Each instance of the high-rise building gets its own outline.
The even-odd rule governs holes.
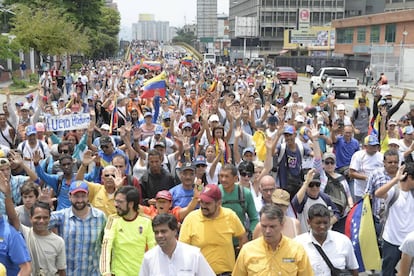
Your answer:
[[[414,9],[414,0],[386,0],[385,3],[385,11],[406,10],[404,9]]]
[[[307,9],[310,17],[310,26],[322,26],[330,23],[333,19],[345,18],[345,0],[275,0],[271,1],[265,0],[239,0],[237,1],[230,1],[230,12],[229,16],[230,26],[230,35],[233,40],[232,42],[238,39],[244,39],[235,37],[235,30],[236,16],[241,17],[245,17],[256,18],[257,22],[257,31],[253,32],[258,36],[261,51],[264,51],[270,54],[279,52],[283,48],[284,34],[284,30],[289,29],[293,30],[298,28],[299,9]],[[250,41],[255,41],[251,37]]]
[[[141,40],[148,40],[161,41],[166,42],[171,40],[171,34],[170,29],[169,22],[163,21],[155,21],[154,15],[150,14],[139,14],[139,22],[132,24],[132,39]]]
[[[366,15],[370,14],[383,13],[385,8],[385,4],[386,0],[347,0],[345,6],[345,17],[350,17],[357,16]]]
[[[197,38],[201,43],[208,42],[213,42],[215,37],[217,36],[217,0],[197,0]]]

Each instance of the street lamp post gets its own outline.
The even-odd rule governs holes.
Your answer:
[[[404,30],[402,34],[403,35],[402,38],[400,45],[400,52],[399,65],[397,70],[398,74],[398,85],[400,85],[401,81],[401,76],[403,75],[404,69],[404,51],[405,41],[408,34],[408,31],[405,30],[405,27]]]

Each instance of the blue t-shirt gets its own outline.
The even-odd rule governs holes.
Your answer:
[[[193,196],[193,189],[188,190],[184,189],[183,185],[179,184],[169,190],[172,195],[173,200],[172,203],[172,208],[179,206],[183,208],[187,206],[191,201]]]
[[[0,261],[5,267],[7,271],[7,276],[13,276],[18,275],[20,270],[19,265],[26,263],[31,261],[30,254],[27,248],[26,243],[21,233],[17,232],[14,227],[7,222],[7,218],[0,214]]]
[[[353,138],[348,142],[346,142],[343,136],[339,136],[337,139],[336,143],[334,145],[334,150],[336,157],[336,168],[341,168],[345,166],[349,166],[353,155],[356,152],[360,150],[359,142],[354,138]]]
[[[321,152],[324,153],[327,151],[327,145],[325,139],[321,138],[318,139]],[[322,134],[328,137],[330,137],[330,132],[328,128],[324,126],[321,126],[320,130],[320,134]]]

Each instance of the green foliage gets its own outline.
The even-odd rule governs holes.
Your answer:
[[[190,45],[194,46],[194,42],[196,39],[196,37],[193,32],[184,32],[184,29],[180,28],[179,28],[175,37],[172,39],[173,43],[180,42],[184,42]]]
[[[19,58],[17,54],[16,54],[20,48],[19,44],[14,40],[10,41],[8,37],[4,35],[0,35],[0,59],[4,60],[10,58],[14,60],[15,62],[19,61]]]
[[[18,88],[16,89],[23,88],[27,88],[28,86],[27,82],[18,78],[13,76],[12,78],[12,82],[11,86],[14,88]]]
[[[31,84],[35,84],[39,82],[39,75],[36,73],[33,73],[29,74],[29,81]]]
[[[71,64],[71,70],[74,71],[78,71],[82,68],[82,64],[80,63],[75,63]]]
[[[53,55],[59,55],[67,53],[71,54],[88,50],[89,46],[87,36],[77,28],[74,22],[69,21],[63,10],[45,2],[40,8],[32,9],[27,6],[21,4],[17,5],[15,10],[16,14],[12,21],[12,28],[11,32],[16,36],[16,40],[26,51],[30,48],[34,48],[36,51]]]

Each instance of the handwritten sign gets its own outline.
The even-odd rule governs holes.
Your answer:
[[[73,114],[61,116],[51,116],[46,118],[46,129],[49,131],[60,131],[80,129],[85,129],[89,127],[90,121],[90,114],[86,113],[82,113],[78,114]]]

